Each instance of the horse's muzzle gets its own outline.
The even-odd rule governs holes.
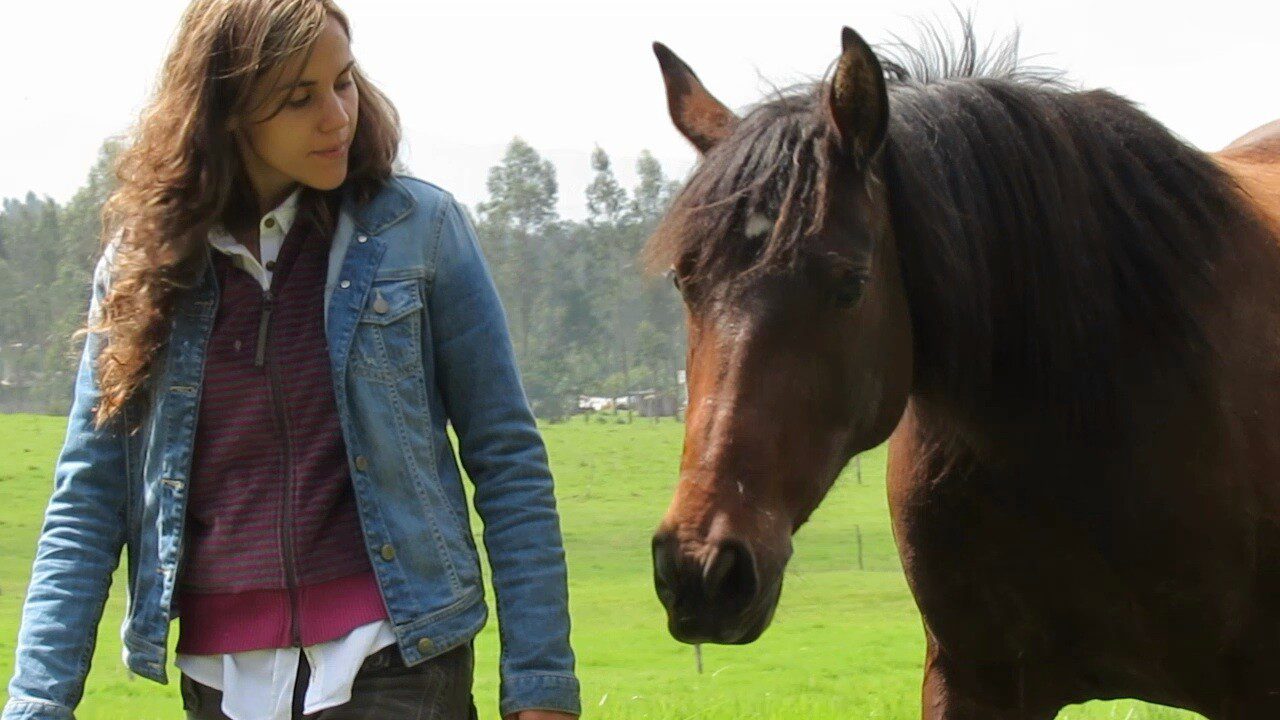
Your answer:
[[[657,594],[667,612],[669,632],[678,640],[688,643],[744,644],[756,640],[771,621],[781,583],[763,588],[757,560],[747,543],[736,539],[725,539],[705,544],[696,552],[686,552],[672,531],[659,531],[653,538],[654,581]]]

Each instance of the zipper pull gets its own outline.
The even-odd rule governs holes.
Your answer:
[[[273,300],[273,294],[269,289],[264,291],[262,311],[258,331],[255,358],[255,367],[263,367],[265,360],[265,350],[267,335],[268,325],[272,310]]]

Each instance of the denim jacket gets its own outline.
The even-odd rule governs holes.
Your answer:
[[[398,175],[365,204],[345,196],[333,240],[325,296],[325,322],[336,400],[365,543],[402,655],[412,665],[470,641],[487,620],[481,572],[458,465],[445,426],[452,422],[483,526],[500,621],[501,713],[533,708],[581,712],[570,643],[564,554],[546,452],[523,391],[501,304],[468,220],[451,195],[426,182]],[[170,620],[179,614],[173,596],[183,553],[183,526],[206,344],[213,325],[219,293],[210,262],[199,282],[179,295],[168,342],[154,361],[152,378],[124,409],[124,421],[138,430],[126,433],[119,422],[95,430],[91,414],[98,400],[94,362],[104,338],[90,333],[78,368],[65,442],[60,452],[22,616],[15,667],[2,720],[68,719],[81,698],[108,587],[123,545],[127,555],[128,601],[122,632],[124,661],[135,674],[167,684],[166,653]],[[96,313],[110,280],[110,247],[95,269],[90,314]]]

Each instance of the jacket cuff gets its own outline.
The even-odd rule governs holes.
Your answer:
[[[74,720],[73,712],[70,708],[52,703],[35,700],[11,699],[4,706],[3,713],[0,717],[4,720]]]
[[[500,702],[500,712],[503,716],[523,710],[539,709],[557,711],[581,716],[580,687],[578,679],[572,675],[540,673],[531,673],[503,679]]]

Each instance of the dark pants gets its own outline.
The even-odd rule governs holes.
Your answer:
[[[471,694],[474,663],[472,646],[467,644],[412,667],[405,667],[397,646],[393,644],[369,656],[356,674],[350,702],[305,716],[302,711],[310,670],[305,654],[301,655],[294,693],[292,719],[297,720],[372,720],[387,718],[398,720],[473,720],[477,717]],[[181,691],[187,720],[227,720],[221,710],[222,692],[190,679],[184,674],[181,679]]]

